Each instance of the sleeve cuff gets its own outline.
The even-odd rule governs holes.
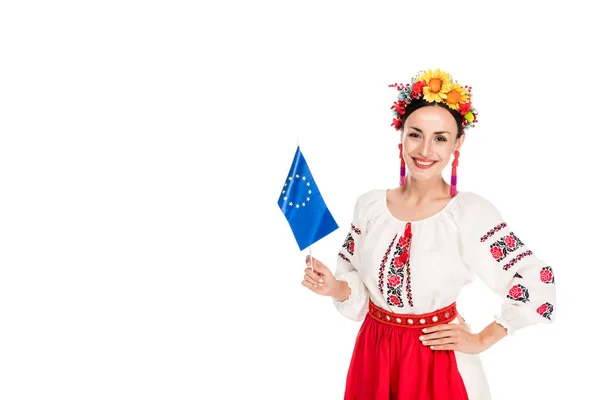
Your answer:
[[[507,303],[503,303],[501,309],[500,313],[495,315],[495,322],[504,327],[507,331],[507,335],[512,336],[518,330],[523,328],[540,322],[540,316],[530,309],[517,304]]]
[[[337,280],[346,282],[350,289],[350,295],[346,300],[342,301],[335,299],[333,299],[334,304],[339,311],[345,316],[350,319],[358,321],[362,320],[366,314],[367,310],[367,293],[363,283],[359,279],[356,273],[355,273],[341,275],[336,277]]]

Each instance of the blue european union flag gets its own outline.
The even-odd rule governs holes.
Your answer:
[[[322,238],[339,228],[321,195],[307,163],[299,147],[297,147],[294,159],[279,198],[278,204],[287,220],[301,251],[308,247]]]

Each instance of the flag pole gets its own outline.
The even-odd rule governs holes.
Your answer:
[[[314,260],[312,254],[312,246],[309,246],[309,255],[311,262],[311,269],[314,273]],[[297,136],[296,146],[299,147],[299,136]]]

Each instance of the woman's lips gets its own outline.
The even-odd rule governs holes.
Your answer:
[[[413,160],[416,166],[417,167],[421,169],[427,169],[432,167],[437,161],[424,159],[418,158],[414,158],[413,156]]]

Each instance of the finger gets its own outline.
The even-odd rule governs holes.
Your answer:
[[[311,278],[316,282],[321,283],[325,282],[324,281],[319,274],[314,271],[310,268],[306,268],[305,270],[305,274],[309,276]]]
[[[313,267],[316,272],[322,275],[323,275],[328,272],[328,270],[326,266],[320,261],[315,259],[314,262]]]
[[[313,257],[311,261],[311,259],[310,255],[306,257],[305,261],[307,266],[312,270],[318,274],[322,276],[323,274],[318,271],[321,271],[323,266],[325,266],[320,261]]]
[[[453,330],[447,330],[435,332],[427,334],[420,336],[421,341],[422,340],[430,340],[447,337],[452,337],[457,336],[457,330],[455,329]]]
[[[309,289],[313,291],[316,291],[318,288],[318,286],[310,283],[308,281],[304,280],[303,279],[302,284],[303,286],[308,288]]]
[[[458,350],[458,346],[454,344],[448,344],[446,345],[430,346],[431,349],[435,351],[442,350],[440,351],[447,350],[456,351]]]
[[[430,340],[426,340],[422,341],[423,344],[429,346],[436,346],[450,344],[457,344],[457,338],[455,337],[450,337],[446,338],[442,338]]]
[[[421,331],[428,333],[436,332],[441,331],[456,329],[456,325],[454,324],[438,324],[440,325],[436,325],[426,328],[425,328]]]
[[[314,279],[307,275],[305,275],[304,278],[305,282],[306,281],[315,287],[317,287],[321,284],[316,280],[314,280]]]
[[[323,265],[322,262],[313,256],[312,259],[312,264],[316,265],[318,264]],[[307,255],[305,259],[306,264],[310,266],[311,264],[311,256],[309,255]]]

